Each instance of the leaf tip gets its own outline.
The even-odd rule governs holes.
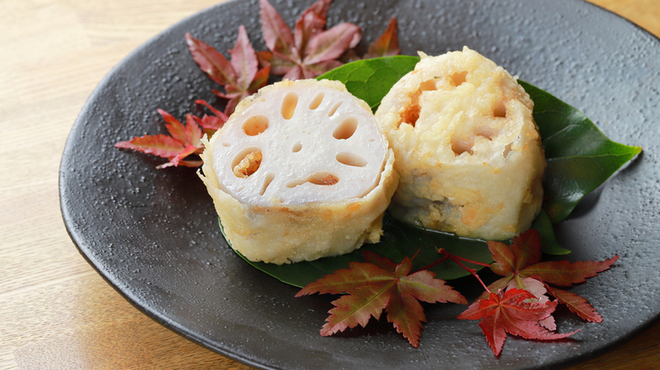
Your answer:
[[[294,297],[297,298],[305,296],[312,294],[314,294],[306,286],[296,293]]]
[[[114,144],[114,147],[119,148],[126,149],[130,148],[130,141],[122,141]]]
[[[322,336],[326,337],[331,336],[336,333],[341,331],[343,331],[336,328],[336,325],[332,325],[328,323],[327,323],[321,328],[320,332],[321,336]]]

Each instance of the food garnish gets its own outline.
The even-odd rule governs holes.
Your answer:
[[[500,242],[488,242],[494,261],[490,265],[470,260],[451,254],[440,248],[437,252],[443,255],[437,262],[450,259],[465,269],[477,279],[486,291],[456,318],[467,320],[481,320],[480,326],[495,356],[500,355],[508,333],[525,339],[536,340],[553,340],[564,339],[575,333],[556,333],[556,324],[552,314],[559,303],[565,304],[583,319],[592,322],[601,322],[602,318],[588,301],[576,294],[552,287],[548,284],[567,286],[583,282],[610,268],[619,256],[600,262],[593,261],[579,262],[558,261],[540,262],[541,254],[540,239],[536,230],[530,230],[514,238],[510,247]],[[372,316],[377,320],[384,308],[388,314],[388,319],[413,347],[418,347],[422,328],[422,322],[426,321],[422,306],[416,301],[467,304],[464,297],[428,270],[429,266],[411,273],[411,260],[407,257],[399,264],[365,250],[363,263],[352,262],[347,269],[343,269],[307,285],[297,293],[297,297],[314,293],[325,294],[348,294],[332,302],[334,306],[321,331],[321,335],[328,336],[360,325],[364,327]],[[465,266],[463,262],[488,266],[492,271],[505,277],[487,286],[482,280],[475,269]],[[548,295],[557,298],[551,301]]]
[[[397,265],[389,259],[381,257],[372,252],[364,252],[365,263],[352,262],[348,269],[338,270],[333,274],[308,285],[298,292],[296,297],[317,293],[322,294],[347,294],[332,302],[335,307],[329,311],[330,315],[320,332],[325,337],[360,325],[365,327],[372,316],[378,321],[383,310],[387,312],[387,319],[414,347],[418,347],[423,323],[426,319],[419,301],[430,303],[445,303],[449,302],[467,304],[467,300],[459,293],[446,284],[443,280],[435,278],[435,274],[427,270],[422,270],[411,273],[412,261],[407,257]]]
[[[325,29],[327,12],[332,0],[319,0],[303,12],[296,22],[293,32],[272,5],[266,0],[260,0],[260,5],[263,35],[267,48],[271,51],[261,55],[272,65],[272,73],[291,80],[314,78],[326,72],[343,64],[338,59],[347,51],[355,47],[360,42],[362,35],[361,28],[351,23],[341,23],[329,29]]]
[[[585,320],[592,322],[602,322],[602,318],[584,298],[552,286],[570,287],[576,284],[584,283],[587,279],[595,276],[599,273],[608,269],[617,261],[618,255],[602,262],[590,261],[541,261],[541,243],[537,230],[532,229],[514,238],[511,245],[489,240],[488,245],[494,260],[490,267],[493,272],[504,277],[487,286],[489,291],[497,291],[511,286],[521,289],[534,290],[529,288],[529,284],[541,284],[546,289],[548,294],[558,299],[560,303],[566,304],[570,310]]]
[[[129,149],[168,159],[169,162],[156,166],[160,169],[174,166],[197,167],[202,166],[202,161],[198,159],[188,159],[192,155],[198,155],[203,151],[202,138],[205,134],[212,133],[222,126],[227,119],[225,114],[213,108],[204,101],[200,100],[195,103],[208,106],[216,116],[205,115],[201,118],[187,113],[185,125],[168,113],[162,110],[158,110],[159,114],[163,117],[168,134],[147,135],[116,143],[115,147]]]
[[[227,52],[232,56],[229,62],[224,56],[212,47],[200,40],[195,39],[187,32],[185,36],[192,57],[204,72],[215,82],[224,87],[225,93],[216,90],[212,91],[220,98],[228,99],[224,113],[229,117],[240,100],[254,93],[260,88],[267,84],[270,73],[270,64],[261,65],[247,35],[245,28],[241,24],[239,28],[238,35],[234,48]]]
[[[480,326],[492,351],[496,356],[500,355],[505,341],[507,337],[507,333],[531,340],[557,340],[566,338],[575,333],[576,331],[569,333],[556,333],[552,331],[555,326],[546,322],[554,323],[552,315],[557,305],[557,301],[540,300],[529,291],[515,288],[506,290],[500,290],[495,293],[490,292],[487,298],[478,300],[457,318],[476,320],[481,319]]]

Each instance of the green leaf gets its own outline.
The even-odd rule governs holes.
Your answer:
[[[610,140],[581,112],[546,92],[524,81],[519,81],[534,102],[534,118],[539,128],[546,156],[547,166],[544,182],[544,208],[553,223],[560,222],[568,216],[583,197],[598,187],[621,167],[642,151],[640,147],[623,145]]]
[[[443,248],[452,254],[485,263],[492,263],[492,257],[484,240],[460,238],[452,234],[418,228],[397,221],[385,214],[383,227],[384,233],[379,244],[366,244],[358,250],[351,253],[335,257],[329,257],[309,262],[299,262],[294,264],[280,265],[250,261],[243,257],[252,266],[278,279],[283,282],[300,288],[340,269],[348,268],[350,262],[364,262],[362,251],[368,250],[394,261],[402,261],[406,256],[413,259],[412,272],[433,264],[442,256],[436,252],[436,248]],[[448,259],[434,266],[428,270],[435,272],[437,278],[445,280],[456,279],[470,274]],[[483,268],[481,266],[466,264],[475,269]]]
[[[542,247],[542,252],[553,255],[565,255],[570,253],[571,251],[559,245],[556,239],[552,223],[547,213],[543,209],[532,223],[531,228],[535,229],[539,231]]]
[[[336,80],[343,82],[352,94],[368,103],[374,112],[383,98],[394,84],[409,71],[413,70],[420,58],[411,56],[394,56],[392,57],[383,57],[357,61],[353,62],[332,70],[318,77],[319,80],[323,79]]]

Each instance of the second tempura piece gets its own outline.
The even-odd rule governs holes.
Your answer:
[[[455,233],[460,236],[497,240],[507,239],[527,229],[540,210],[543,197],[542,183],[545,161],[540,136],[532,116],[533,102],[514,77],[490,60],[467,48],[435,57],[423,56],[415,68],[396,83],[382,101],[376,116],[395,153],[395,170],[400,174],[400,184],[392,200],[391,212],[395,218],[426,227]]]
[[[225,125],[205,145],[202,179],[212,197],[227,237],[233,248],[250,260],[279,264],[309,260],[351,252],[366,242],[378,242],[382,233],[382,218],[396,187],[398,178],[393,168],[394,155],[379,130],[369,106],[349,93],[342,83],[333,81],[299,80],[294,82],[286,80],[261,89],[257,94],[242,100]]]

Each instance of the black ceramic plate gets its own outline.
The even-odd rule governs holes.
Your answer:
[[[331,306],[329,296],[294,297],[296,290],[250,267],[227,246],[219,230],[212,202],[192,169],[155,170],[158,159],[113,148],[115,142],[162,131],[162,121],[156,111],[159,107],[180,118],[194,109],[194,99],[214,100],[210,89],[217,88],[196,66],[187,50],[183,35],[188,32],[224,51],[233,47],[239,24],[244,24],[257,50],[264,50],[258,15],[258,0],[225,3],[182,21],[132,53],[101,82],[84,107],[71,132],[62,159],[60,179],[61,205],[67,229],[83,256],[119,292],[144,313],[183,336],[224,355],[256,367],[271,369],[390,369],[534,368],[560,366],[585,359],[621,342],[654,320],[660,312],[659,230],[660,196],[658,114],[659,110],[660,44],[657,39],[626,21],[588,3],[573,0],[465,1],[456,0],[374,1],[334,0],[329,13],[329,26],[347,20],[363,27],[366,44],[380,34],[391,16],[397,17],[403,54],[414,54],[418,49],[434,55],[466,46],[479,51],[521,78],[552,93],[583,111],[613,140],[643,147],[645,152],[581,203],[571,218],[558,226],[558,239],[571,250],[570,260],[603,260],[619,253],[621,257],[612,269],[572,290],[588,299],[604,317],[604,323],[589,324],[560,309],[557,328],[561,333],[581,329],[571,340],[546,343],[508,338],[499,360],[488,347],[477,322],[454,319],[465,307],[451,304],[426,306],[428,321],[416,350],[388,324],[378,323],[329,338],[318,333]],[[290,25],[310,2],[273,1]],[[474,281],[451,282],[473,300]]]

